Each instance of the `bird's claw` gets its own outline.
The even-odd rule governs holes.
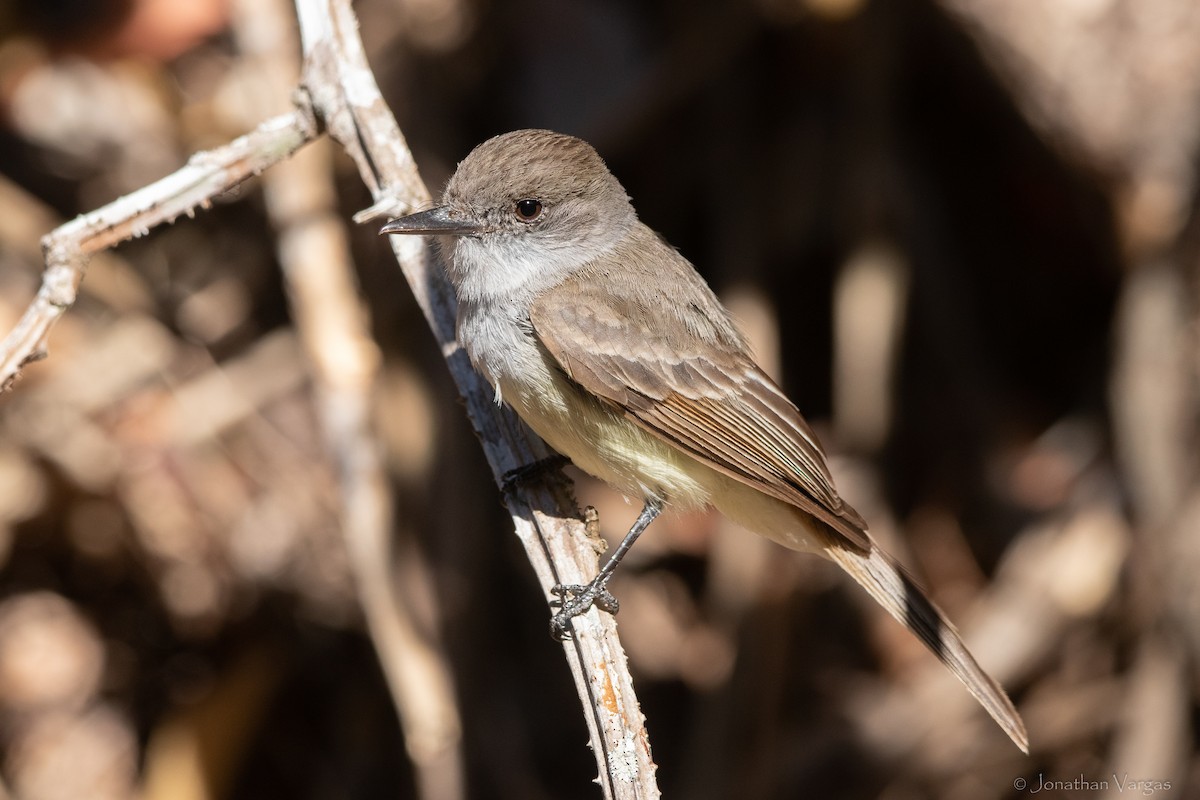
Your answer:
[[[571,627],[572,620],[594,606],[611,614],[616,614],[619,609],[619,600],[602,584],[594,582],[586,585],[556,585],[549,591],[558,598],[550,604],[557,605],[560,609],[551,620],[550,627],[551,634],[557,641],[565,641],[572,638]]]

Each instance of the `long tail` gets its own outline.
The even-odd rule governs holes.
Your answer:
[[[881,605],[899,621],[913,631],[958,678],[1023,752],[1028,753],[1028,736],[1021,718],[1010,700],[1000,685],[980,667],[966,647],[956,629],[892,559],[876,546],[866,553],[835,545],[827,546],[825,553],[848,573]]]

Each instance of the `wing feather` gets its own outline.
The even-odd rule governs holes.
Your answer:
[[[611,403],[650,433],[675,445],[718,471],[805,511],[822,520],[860,550],[870,548],[864,520],[838,496],[820,444],[799,411],[753,360],[712,293],[697,279],[681,281],[681,296],[668,303],[641,290],[645,283],[614,291],[610,280],[602,292],[586,272],[540,295],[532,305],[531,320],[537,337],[565,374],[587,391]]]

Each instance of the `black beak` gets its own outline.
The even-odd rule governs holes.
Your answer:
[[[483,229],[478,222],[465,218],[456,218],[451,216],[448,207],[440,206],[389,221],[380,229],[380,234],[454,235],[466,235],[478,233]]]

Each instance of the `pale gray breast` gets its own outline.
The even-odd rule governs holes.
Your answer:
[[[476,369],[495,387],[501,379],[521,384],[530,381],[536,381],[546,370],[543,356],[529,321],[528,302],[489,299],[461,302],[458,309],[457,338],[466,351]]]

